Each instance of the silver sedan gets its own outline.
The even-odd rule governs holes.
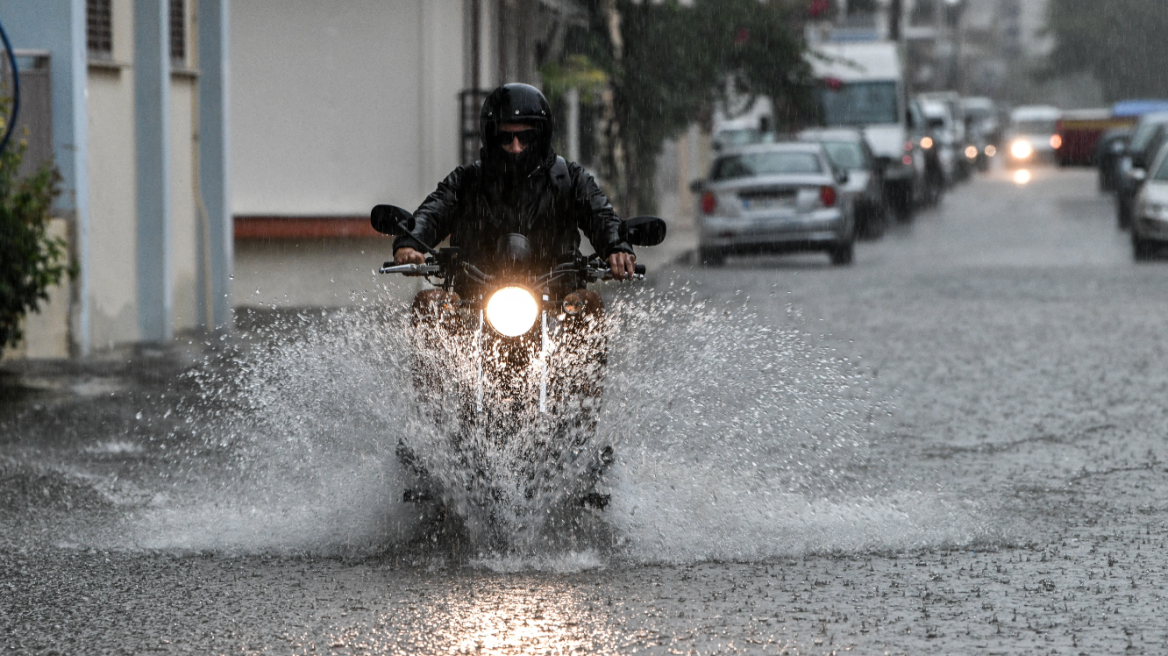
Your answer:
[[[856,236],[852,195],[844,191],[848,173],[834,168],[821,144],[789,142],[751,146],[723,153],[713,162],[708,179],[698,184],[699,254],[704,265],[720,265],[728,255],[820,250],[829,254],[834,265],[846,265],[852,263]]]
[[[1159,152],[1152,165],[1147,171],[1135,168],[1132,172],[1134,178],[1145,181],[1136,196],[1134,220],[1131,226],[1131,237],[1134,259],[1139,260],[1147,259],[1160,249],[1168,245],[1168,145],[1164,145]]]

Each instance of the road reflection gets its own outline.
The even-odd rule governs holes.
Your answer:
[[[322,623],[332,623],[330,629],[315,634],[331,636],[327,640],[293,641],[302,650],[335,653],[394,654],[403,652],[421,654],[557,654],[610,653],[619,650],[606,624],[610,608],[599,594],[591,595],[578,585],[534,580],[523,577],[470,586],[429,586],[407,589],[402,597],[385,601],[382,609],[362,618],[362,611],[371,610],[359,606],[343,607],[318,616]]]

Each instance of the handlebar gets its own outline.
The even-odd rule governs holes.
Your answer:
[[[378,272],[384,274],[402,274],[408,276],[438,276],[441,272],[441,266],[434,264],[425,264],[421,265],[413,264],[395,265],[391,262],[386,262]]]
[[[439,264],[410,264],[396,265],[392,262],[385,262],[378,272],[382,274],[400,274],[408,276],[429,276],[444,277],[445,273]],[[606,267],[595,267],[589,266],[584,270],[585,276],[591,280],[610,280],[614,279],[610,269]],[[634,268],[633,280],[642,280],[647,270],[645,265],[637,263]]]

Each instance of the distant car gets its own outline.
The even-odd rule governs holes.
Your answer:
[[[938,102],[944,105],[948,119],[945,133],[942,137],[948,147],[952,149],[953,156],[954,180],[963,181],[969,177],[973,169],[976,157],[976,150],[972,154],[967,150],[971,144],[967,127],[966,116],[959,94],[953,91],[921,93],[919,97],[922,103]]]
[[[798,136],[799,140],[822,143],[831,162],[837,170],[848,171],[848,180],[843,185],[845,192],[853,197],[857,233],[860,237],[873,239],[881,237],[887,228],[887,208],[884,196],[882,171],[862,132],[855,129],[815,129],[802,131]]]
[[[719,154],[712,164],[708,179],[698,183],[699,257],[703,265],[721,265],[727,255],[821,250],[829,254],[834,265],[847,265],[853,261],[856,234],[852,199],[843,189],[850,175],[833,166],[823,146],[817,143],[785,142],[744,147]]]
[[[973,148],[972,154],[968,145],[965,153],[968,159],[971,155],[975,166],[981,171],[987,171],[991,161],[997,154],[1001,138],[1001,129],[997,107],[993,100],[983,97],[965,97],[960,100],[967,126],[967,139]]]
[[[1138,260],[1146,259],[1158,249],[1168,245],[1168,143],[1161,147],[1150,168],[1146,169],[1146,177],[1137,194],[1134,204],[1134,214],[1131,226],[1131,240],[1134,258]]]
[[[1005,140],[1007,165],[1015,168],[1043,164],[1054,164],[1056,149],[1062,144],[1057,132],[1057,125],[1062,115],[1061,109],[1049,106],[1022,106],[1013,110],[1010,115],[1010,123]]]
[[[955,121],[948,104],[942,101],[919,98],[918,105],[927,125],[926,134],[922,138],[921,146],[934,158],[945,186],[949,186],[957,182],[961,175],[958,169],[958,148]]]
[[[1141,116],[1119,161],[1119,172],[1116,196],[1117,225],[1121,229],[1128,229],[1132,221],[1135,198],[1147,175],[1147,170],[1160,148],[1168,139],[1168,112],[1156,112]]]
[[[1119,166],[1120,161],[1126,149],[1132,133],[1131,127],[1115,128],[1106,131],[1102,134],[1097,142],[1092,157],[1092,161],[1098,169],[1099,190],[1105,192],[1114,192],[1118,186],[1120,173]]]

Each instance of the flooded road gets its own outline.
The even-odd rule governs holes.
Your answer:
[[[197,652],[500,654],[641,653],[913,654],[922,653],[1163,653],[1168,647],[1164,597],[1168,589],[1168,468],[1164,289],[1168,260],[1134,264],[1126,235],[1116,230],[1111,200],[1095,192],[1093,171],[1039,170],[1025,186],[1002,173],[976,179],[878,242],[859,244],[852,268],[834,268],[823,255],[732,259],[716,270],[679,265],[654,272],[646,289],[607,291],[618,324],[599,430],[617,445],[617,460],[604,485],[613,503],[569,535],[552,530],[499,550],[464,532],[435,533],[431,516],[398,500],[408,479],[395,460],[395,435],[424,430],[405,409],[400,311],[253,311],[242,317],[235,345],[196,343],[115,353],[80,363],[5,363],[0,414],[0,642],[13,653]]]

